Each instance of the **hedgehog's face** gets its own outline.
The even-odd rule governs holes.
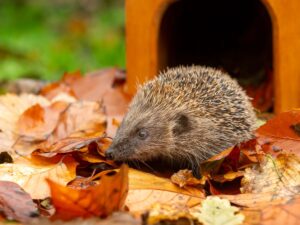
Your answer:
[[[168,129],[167,122],[166,120],[164,123],[162,118],[158,119],[158,115],[143,113],[137,114],[130,111],[125,117],[117,131],[116,135],[111,146],[106,152],[106,157],[118,161],[124,161],[139,160],[144,161],[152,159],[152,158],[161,156],[163,154],[167,154],[168,150],[166,147],[167,146],[166,140],[171,140]]]

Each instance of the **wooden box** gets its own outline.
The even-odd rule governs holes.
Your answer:
[[[128,77],[125,89],[129,94],[134,94],[137,83],[142,83],[152,78],[160,71],[166,68],[178,65],[201,64],[215,66],[221,65],[232,66],[233,72],[235,67],[246,70],[248,65],[249,80],[251,78],[251,70],[256,68],[256,73],[265,66],[272,71],[272,79],[274,91],[274,107],[276,112],[284,111],[300,106],[300,20],[299,16],[300,8],[300,0],[285,1],[281,0],[176,0],[126,0],[126,47],[127,73]]]

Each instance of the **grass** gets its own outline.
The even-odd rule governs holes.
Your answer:
[[[41,79],[52,80],[58,79],[65,71],[81,70],[83,72],[95,70],[104,67],[112,66],[125,67],[124,19],[124,11],[123,6],[119,4],[115,4],[99,7],[92,12],[79,8],[78,3],[61,5],[45,1],[37,1],[23,0],[23,5],[15,4],[16,1],[8,0],[4,0],[0,5],[0,80],[9,80],[21,77],[32,77]]]

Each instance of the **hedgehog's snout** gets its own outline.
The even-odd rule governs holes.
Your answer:
[[[105,155],[106,159],[111,160],[118,161],[123,157],[120,157],[124,154],[123,151],[123,147],[118,145],[119,146],[113,145],[111,146],[105,151]]]
[[[105,151],[105,157],[109,160],[121,161],[126,159],[130,157],[131,153],[130,149],[130,145],[127,139],[124,140],[120,142],[113,142],[111,146]]]
[[[112,148],[110,148],[105,151],[105,155],[106,159],[110,160],[114,160],[114,149]]]

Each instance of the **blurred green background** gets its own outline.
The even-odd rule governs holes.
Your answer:
[[[103,67],[112,66],[125,67],[124,15],[124,0],[0,0],[0,80],[10,80],[23,77],[51,80],[59,79],[64,72],[69,71],[79,70],[83,72],[92,71]]]

